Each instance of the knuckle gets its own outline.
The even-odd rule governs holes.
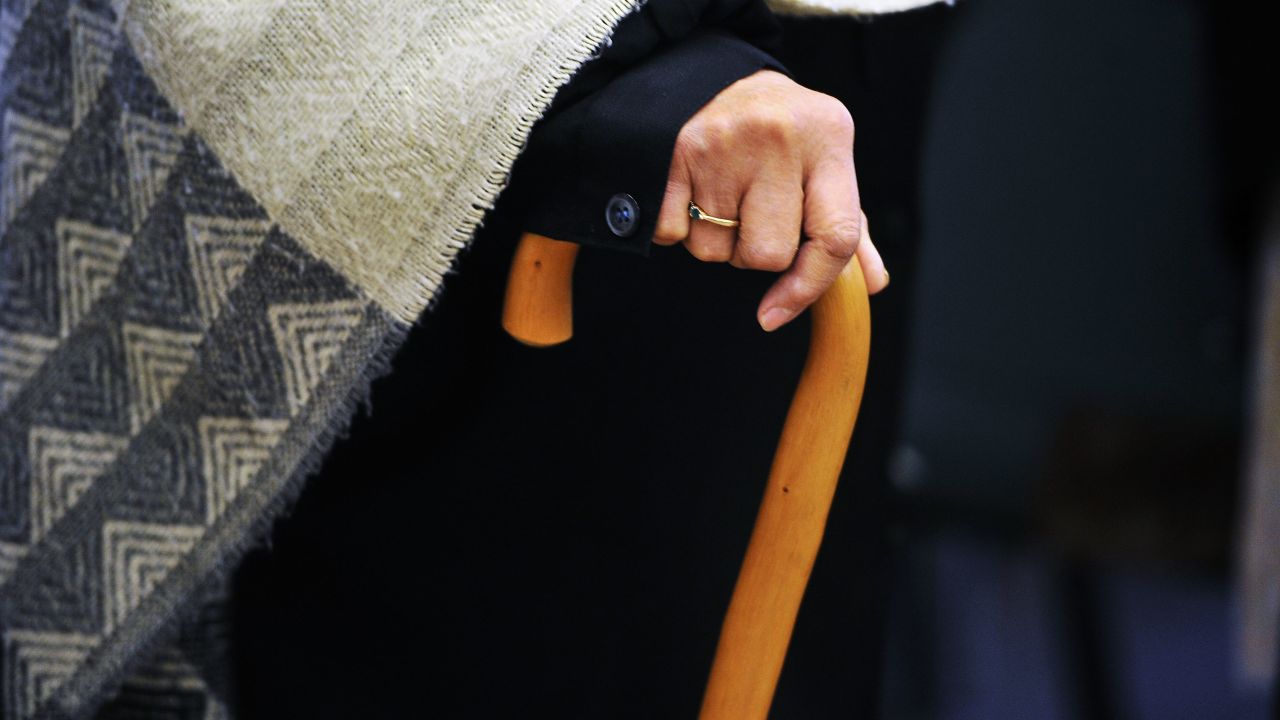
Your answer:
[[[796,122],[792,113],[786,107],[768,106],[759,106],[748,121],[754,139],[760,142],[783,146],[789,145],[794,141],[796,134]]]
[[[727,245],[718,243],[691,242],[686,244],[689,251],[696,259],[705,262],[720,263],[729,261],[732,256],[732,248]]]
[[[841,138],[852,138],[855,133],[855,125],[851,114],[846,106],[834,97],[824,95],[820,95],[815,104],[816,114],[815,120],[820,123],[829,132],[837,134]]]
[[[673,244],[684,239],[677,224],[671,223],[659,222],[655,229],[653,237],[654,241],[666,245]]]
[[[721,152],[733,144],[736,128],[735,120],[731,117],[717,116],[704,122],[699,133],[702,142],[698,150],[705,152]]]
[[[697,158],[706,154],[709,149],[709,140],[706,130],[701,127],[695,127],[691,125],[687,125],[678,133],[674,149],[674,155],[678,158]]]
[[[837,102],[837,110],[836,123],[841,132],[847,137],[852,138],[856,135],[856,129],[854,121],[850,112],[843,104]]]
[[[806,275],[797,275],[792,280],[787,289],[792,300],[798,307],[806,307],[820,297],[825,288],[820,280]]]
[[[850,259],[856,251],[861,234],[861,224],[857,219],[849,218],[835,222],[812,233],[810,238],[824,253],[833,258],[846,261]]]
[[[775,244],[756,242],[741,242],[737,249],[737,256],[742,266],[746,268],[770,271],[782,271],[790,267],[794,256],[794,249]]]
[[[833,98],[830,101],[830,121],[834,127],[846,135],[852,137],[855,132],[855,126],[854,121],[850,112],[844,104]]]

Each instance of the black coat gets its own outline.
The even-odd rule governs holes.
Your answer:
[[[754,308],[772,277],[696,262],[680,248],[656,250],[648,260],[592,248],[582,254],[576,274],[577,337],[563,348],[527,349],[503,335],[498,321],[508,262],[521,230],[646,253],[676,134],[687,118],[724,86],[763,67],[774,67],[779,28],[759,0],[652,1],[624,22],[610,47],[563,89],[514,172],[512,182],[445,288],[437,308],[424,316],[346,439],[337,445],[267,549],[248,555],[236,579],[235,646],[243,717],[693,718],[807,339],[803,321],[766,336],[755,323]],[[869,390],[851,458],[775,703],[775,717],[836,718],[869,716],[875,703],[884,599],[885,513],[882,472],[892,428],[898,333],[878,327]],[[603,212],[617,192],[636,198],[641,226],[625,239],[610,232]],[[843,61],[861,27],[843,23],[816,35]],[[902,229],[876,234],[898,277],[911,258],[885,246],[885,238],[909,234]],[[884,148],[898,167],[912,168],[902,142]],[[839,76],[828,93],[867,84],[867,77]],[[914,124],[905,124],[901,136],[914,140]]]

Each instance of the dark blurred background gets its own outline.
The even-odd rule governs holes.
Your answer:
[[[1269,682],[1240,680],[1234,590],[1254,326],[1254,271],[1265,191],[1275,176],[1274,60],[1266,53],[1276,26],[1235,6],[1201,0],[969,0],[874,20],[789,20],[786,64],[802,82],[844,99],[858,123],[856,156],[865,210],[895,280],[873,303],[872,368],[859,426],[775,703],[774,718],[1161,720],[1271,717]],[[516,345],[497,328],[505,271],[520,228],[496,212],[400,355],[393,380],[376,383],[371,404],[264,550],[251,554],[238,574],[237,649],[245,717],[694,718],[724,611],[807,338],[803,322],[766,337],[752,317],[768,276],[699,264],[678,248],[657,251],[650,260],[585,250],[577,272],[578,336],[568,346],[539,352]]]
[[[917,258],[909,301],[900,432],[887,469],[895,508],[893,616],[886,644],[885,718],[1271,718],[1268,686],[1242,682],[1234,591],[1250,352],[1254,352],[1255,257],[1268,181],[1275,178],[1275,115],[1264,95],[1275,85],[1274,23],[1237,5],[1186,0],[1073,1],[970,0],[929,14],[941,27],[920,150]],[[865,185],[876,182],[859,163]],[[860,133],[860,149],[875,141]]]

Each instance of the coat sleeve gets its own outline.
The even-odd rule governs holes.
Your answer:
[[[645,254],[649,248],[663,196],[676,137],[688,118],[728,85],[765,67],[785,71],[769,52],[780,41],[780,28],[763,0],[653,0],[619,24],[607,49],[585,65],[559,93],[548,114],[534,131],[511,183],[524,199],[525,229],[559,239]]]
[[[619,24],[607,48],[586,64],[558,94],[547,115],[531,135],[528,146],[513,175],[512,185],[524,200],[526,229],[549,237],[644,254],[649,250],[665,187],[675,139],[688,118],[730,84],[763,68],[786,71],[771,54],[781,41],[781,30],[772,13],[871,15],[925,6],[941,0],[651,0]]]

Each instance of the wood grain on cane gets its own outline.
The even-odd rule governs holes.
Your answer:
[[[824,532],[826,521],[862,397],[869,355],[870,315],[866,286],[859,263],[851,262],[828,291],[812,307],[812,330],[808,357],[785,424],[754,530],[723,626],[700,717],[704,720],[750,720],[767,716],[801,602]],[[529,345],[544,346],[562,343],[572,336],[572,274],[578,246],[528,233],[522,239],[511,268],[503,320],[504,328],[515,338]]]

